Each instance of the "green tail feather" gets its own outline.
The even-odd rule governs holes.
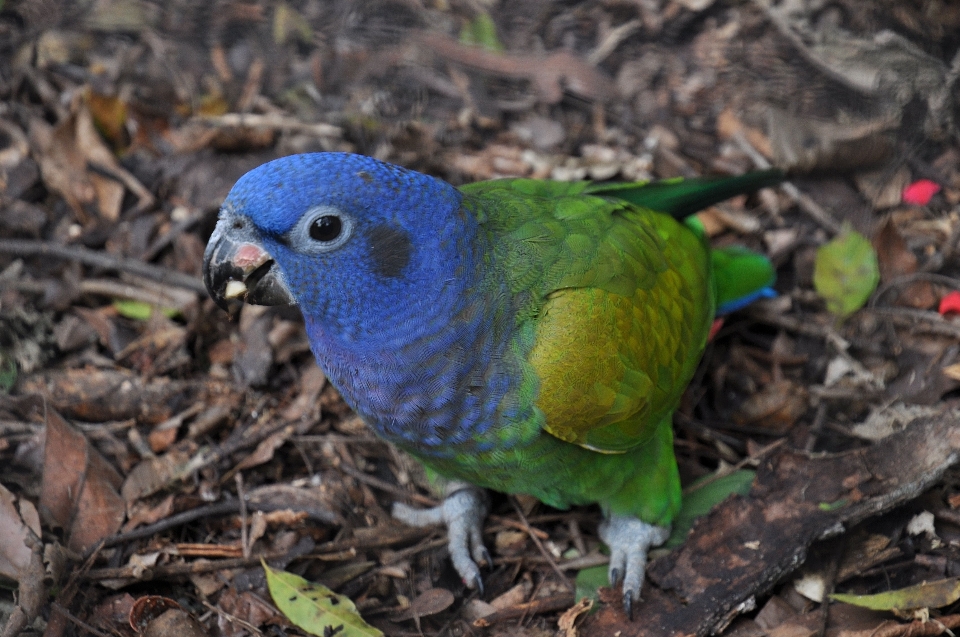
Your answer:
[[[736,310],[760,298],[774,296],[770,287],[775,281],[775,271],[771,262],[763,255],[739,246],[711,250],[711,258],[717,294],[717,314],[725,314]]]
[[[714,204],[738,195],[778,184],[785,178],[783,172],[778,169],[751,172],[738,176],[683,178],[670,179],[654,182],[624,183],[615,184],[605,183],[591,183],[583,193],[620,198],[638,206],[666,213],[678,219],[682,219]]]

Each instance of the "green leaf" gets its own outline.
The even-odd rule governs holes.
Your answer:
[[[16,362],[10,354],[4,350],[0,350],[0,393],[8,393],[16,383],[18,375]]]
[[[598,588],[605,586],[609,586],[608,571],[608,565],[600,565],[582,569],[577,574],[575,582],[575,599],[579,600],[585,598],[591,599],[595,602],[599,602],[599,597]]]
[[[309,22],[299,13],[285,2],[280,2],[277,6],[274,16],[272,28],[274,42],[279,45],[283,45],[294,38],[305,44],[310,44],[313,39],[313,32]]]
[[[464,44],[478,46],[494,52],[501,52],[505,49],[497,36],[495,24],[489,14],[485,12],[481,12],[472,20],[463,26],[459,38],[460,42]]]
[[[871,595],[834,594],[828,597],[833,600],[874,610],[905,610],[925,608],[940,608],[955,603],[960,597],[960,578],[955,577],[903,588],[897,590]]]
[[[665,548],[674,548],[682,544],[697,518],[707,514],[714,506],[724,500],[733,493],[748,495],[756,472],[748,470],[739,470],[715,479],[713,474],[705,476],[691,485],[691,489],[684,497],[682,507],[672,524],[672,530],[671,535],[663,546]]]
[[[304,579],[291,573],[272,569],[262,561],[271,595],[278,609],[294,624],[308,633],[319,636],[333,634],[339,637],[381,637],[383,633],[363,620],[352,601],[346,597],[335,593],[323,585],[311,583]]]
[[[144,321],[149,320],[155,309],[168,318],[173,318],[180,315],[180,310],[170,307],[157,307],[145,302],[122,299],[115,299],[112,305],[120,315],[130,319]]]
[[[830,512],[842,508],[848,504],[848,499],[844,498],[831,503],[825,502],[819,502],[818,507],[821,511]]]
[[[145,321],[151,317],[153,312],[153,306],[145,302],[122,299],[115,299],[112,305],[121,316],[131,319]]]
[[[814,286],[819,295],[825,300],[828,310],[841,318],[845,318],[863,306],[877,286],[880,276],[876,253],[869,240],[862,235],[848,228],[838,236],[818,249],[815,261],[814,276]]]

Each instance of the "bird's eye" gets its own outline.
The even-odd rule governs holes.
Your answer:
[[[343,228],[343,224],[339,216],[329,214],[325,214],[315,219],[311,224],[309,228],[309,236],[313,239],[320,242],[327,243],[335,241],[340,235]]]
[[[353,232],[355,223],[354,217],[350,213],[330,205],[321,205],[306,211],[301,217],[294,229],[289,232],[287,239],[292,247],[304,253],[311,254],[322,254],[337,250],[348,242]]]

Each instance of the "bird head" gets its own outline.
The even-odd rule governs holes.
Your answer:
[[[398,315],[414,316],[419,308],[429,305],[456,273],[463,241],[471,233],[471,217],[461,210],[461,193],[443,181],[364,156],[341,153],[315,153],[290,156],[271,161],[245,174],[229,192],[204,255],[203,277],[211,297],[227,311],[242,302],[264,305],[296,304],[307,319],[349,338],[377,333]]]

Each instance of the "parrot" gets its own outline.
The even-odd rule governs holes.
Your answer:
[[[775,271],[767,257],[739,246],[712,250],[695,212],[727,198],[777,184],[785,177],[777,168],[729,176],[623,183],[502,178],[454,186],[440,179],[360,154],[324,152],[285,156],[243,174],[226,196],[204,255],[203,278],[213,300],[229,312],[243,303],[298,306],[315,360],[349,405],[379,437],[420,461],[444,497],[440,505],[424,511],[396,502],[393,517],[418,526],[446,524],[451,562],[468,588],[483,590],[478,563],[493,563],[480,535],[490,505],[487,490],[531,496],[554,508],[599,504],[603,517],[598,534],[610,550],[608,577],[612,587],[622,584],[623,607],[629,615],[640,597],[648,550],[665,542],[681,502],[680,480],[673,448],[672,416],[700,361],[716,316],[772,293]]]

